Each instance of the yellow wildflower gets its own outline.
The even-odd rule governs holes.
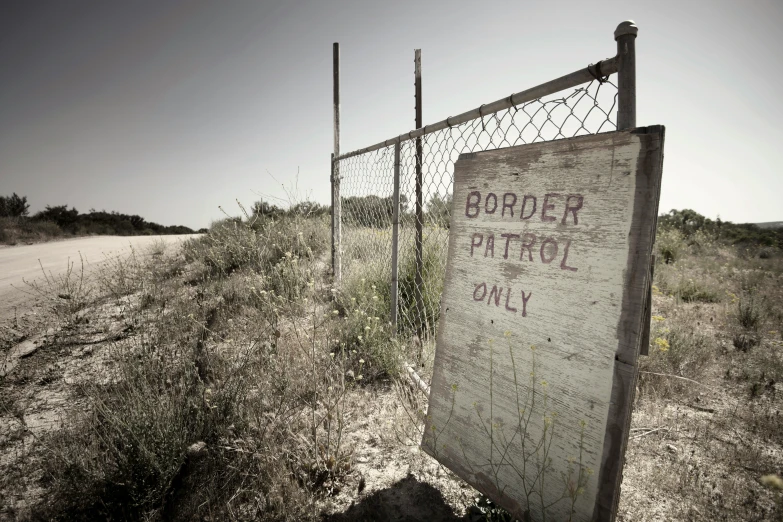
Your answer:
[[[659,337],[655,339],[655,343],[659,350],[663,352],[667,352],[670,348],[670,344],[669,344],[668,340]]]

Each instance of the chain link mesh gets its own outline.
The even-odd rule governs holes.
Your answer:
[[[434,337],[445,273],[454,165],[460,154],[616,130],[617,86],[609,81],[593,81],[565,95],[558,93],[401,143],[400,174],[400,202],[398,256],[398,330],[425,338]],[[341,184],[343,285],[371,282],[382,293],[391,286],[394,173],[394,145],[340,160],[339,169]],[[422,210],[417,218],[416,197],[417,141],[421,144]],[[417,247],[417,228],[421,228],[421,246]],[[418,277],[416,268],[420,263],[421,271]]]

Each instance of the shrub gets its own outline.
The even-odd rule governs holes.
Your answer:
[[[93,289],[85,272],[84,259],[80,256],[80,264],[77,268],[74,261],[68,259],[65,272],[56,275],[45,271],[39,259],[43,279],[29,281],[23,280],[32,293],[42,299],[53,316],[66,328],[72,327],[81,322],[83,318],[79,313],[92,302],[92,293]]]
[[[761,309],[758,302],[758,298],[755,292],[750,292],[738,298],[737,307],[737,312],[736,316],[738,322],[741,327],[747,330],[756,330],[759,326],[761,322]]]
[[[345,356],[356,378],[365,381],[385,377],[393,377],[399,375],[404,355],[400,344],[395,337],[389,322],[389,312],[388,293],[383,293],[389,286],[378,286],[365,278],[361,278],[357,283],[351,286],[349,293],[345,293],[340,303],[344,317],[339,326],[339,334],[334,347],[335,353]]]
[[[50,221],[56,223],[59,227],[72,233],[74,232],[77,224],[79,214],[78,210],[72,207],[69,211],[66,205],[53,206],[46,205],[45,210],[37,212],[33,218],[40,221]]]
[[[366,196],[350,196],[342,199],[342,216],[345,223],[350,225],[363,227],[382,228],[389,227],[392,223],[394,205],[392,196],[382,197],[374,195]],[[400,214],[406,213],[408,202],[406,195],[400,195]]]
[[[411,241],[400,241],[400,250],[398,265],[398,326],[397,333],[403,336],[421,335],[434,336],[440,311],[440,300],[445,274],[445,259],[446,249],[444,241],[431,231],[423,238],[423,255],[422,286],[416,286],[416,273],[415,244]],[[372,231],[371,235],[360,229],[350,232],[363,240],[351,241],[353,246],[350,251],[354,259],[349,272],[350,277],[343,282],[343,294],[348,298],[355,297],[356,292],[361,292],[365,284],[375,288],[379,301],[378,315],[386,320],[390,317],[391,305],[391,283],[390,266],[371,254],[377,250],[386,248],[391,246],[390,238],[382,237],[382,241],[378,242],[378,231]],[[356,259],[362,259],[362,264],[356,263]],[[347,307],[344,301],[342,306]]]
[[[204,236],[186,242],[183,248],[187,261],[198,260],[203,262],[212,274],[226,276],[244,266],[258,266],[266,248],[254,231],[236,220],[224,220],[212,224],[208,233]]]
[[[656,239],[656,246],[660,257],[666,265],[674,262],[680,258],[680,254],[684,246],[684,237],[680,231],[676,229],[669,229],[658,232]]]
[[[442,293],[445,276],[445,261],[446,247],[443,241],[437,236],[426,236],[423,243],[422,270],[422,286],[416,286],[416,270],[415,247],[412,243],[401,257],[398,276],[400,329],[404,333],[431,336],[435,335],[440,312],[440,298]]]
[[[720,294],[714,289],[709,286],[706,282],[690,278],[686,280],[683,278],[676,287],[672,290],[672,294],[679,297],[686,302],[697,302],[712,303],[720,301]]]
[[[45,471],[52,481],[52,496],[47,500],[53,515],[60,519],[139,519],[162,514],[188,466],[188,450],[193,444],[201,442],[208,448],[217,443],[220,437],[227,435],[229,426],[240,421],[237,410],[241,395],[248,392],[241,368],[222,374],[222,381],[205,382],[205,375],[221,363],[213,356],[207,360],[198,353],[194,337],[198,332],[191,327],[189,349],[180,356],[153,343],[135,343],[115,354],[117,369],[113,382],[107,385],[88,385],[83,391],[92,406],[92,414],[74,423],[71,428],[55,434],[47,443],[56,458],[45,462]],[[174,329],[181,332],[184,325],[180,324]]]
[[[322,254],[329,245],[328,230],[322,218],[307,218],[295,215],[278,218],[262,218],[258,216],[248,216],[246,221],[236,218],[230,218],[212,224],[207,234],[186,243],[185,248],[187,260],[202,260],[213,275],[220,274],[224,276],[229,275],[236,270],[246,267],[264,273],[276,266],[279,274],[285,265],[278,266],[281,260],[313,260]]]
[[[47,221],[35,221],[28,218],[8,217],[0,217],[0,243],[11,244],[16,244],[19,242],[32,242],[48,240],[63,235],[63,232],[55,223]]]
[[[312,272],[305,264],[300,262],[300,258],[288,251],[266,270],[265,284],[264,285],[265,289],[280,297],[292,303],[298,303],[302,297],[303,291],[313,276]]]
[[[25,196],[20,197],[15,192],[10,196],[0,196],[0,217],[8,217],[17,218],[27,216],[29,211],[29,205],[27,202],[27,197]]]
[[[63,231],[56,223],[49,221],[41,221],[37,222],[29,221],[28,222],[32,229],[40,238],[45,239],[63,236]]]
[[[754,335],[750,334],[746,332],[735,332],[732,338],[732,343],[734,347],[741,351],[746,352],[758,344],[758,338]]]
[[[431,198],[427,206],[426,218],[430,226],[434,226],[449,229],[450,225],[450,211],[452,204],[452,195],[449,194],[444,197],[436,193]]]

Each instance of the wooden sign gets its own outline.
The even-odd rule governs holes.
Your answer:
[[[664,127],[656,126],[462,155],[456,163],[446,280],[442,300],[431,393],[422,447],[430,454],[520,520],[584,521],[613,519],[616,511],[632,406],[657,212],[663,153]]]

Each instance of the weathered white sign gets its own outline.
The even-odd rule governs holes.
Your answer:
[[[462,155],[456,164],[446,280],[443,296],[429,406],[422,446],[426,451],[521,520],[612,520],[616,511],[642,331],[662,167],[664,128],[657,126]]]

